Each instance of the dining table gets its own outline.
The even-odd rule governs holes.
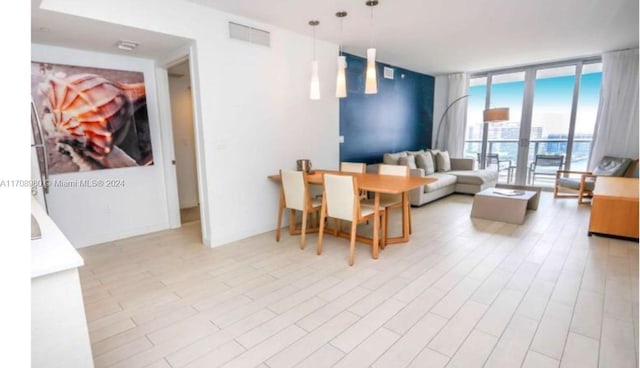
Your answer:
[[[374,209],[373,238],[357,235],[357,241],[372,245],[372,258],[377,259],[379,254],[379,241],[378,237],[380,202],[380,194],[402,194],[402,235],[400,236],[386,239],[386,244],[405,243],[410,240],[409,221],[409,213],[410,209],[409,198],[409,191],[423,186],[436,181],[437,179],[429,177],[397,176],[377,174],[378,173],[358,173],[344,172],[333,170],[315,170],[308,173],[307,179],[310,184],[323,185],[324,173],[354,176],[357,180],[358,189],[373,193],[374,195]],[[268,176],[269,179],[276,181],[281,181],[280,175],[276,174]],[[337,231],[338,236],[347,237],[350,235]]]

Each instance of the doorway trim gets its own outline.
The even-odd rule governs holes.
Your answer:
[[[199,91],[199,78],[195,42],[189,46],[178,49],[157,64],[156,71],[156,77],[158,84],[158,94],[163,152],[165,184],[170,228],[178,228],[182,226],[180,219],[180,210],[175,162],[175,156],[169,87],[168,68],[188,60],[189,62],[192,97],[195,150],[198,188],[198,195],[200,206],[200,213],[202,241],[205,246],[211,247],[211,234],[207,183],[202,120],[201,113],[201,103]]]

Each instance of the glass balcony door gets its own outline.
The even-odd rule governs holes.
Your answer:
[[[535,66],[502,72],[496,71],[470,78],[469,99],[465,140],[465,157],[478,159],[479,167],[486,163],[486,168],[499,171],[499,182],[550,187],[555,183],[555,171],[559,168],[578,170],[585,170],[588,161],[595,124],[601,81],[601,64],[599,60],[591,60],[587,62],[579,61]],[[482,123],[481,108],[508,107],[510,111],[510,121]],[[481,157],[485,151],[485,162]],[[480,103],[484,98],[484,106]]]

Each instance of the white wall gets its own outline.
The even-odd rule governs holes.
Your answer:
[[[168,228],[167,200],[166,200],[163,168],[162,145],[160,137],[154,68],[154,62],[150,60],[34,44],[32,44],[32,60],[45,62],[144,72],[148,111],[154,162],[153,166],[109,169],[53,175],[50,179],[58,179],[68,181],[88,179],[114,179],[123,181],[125,187],[117,188],[76,188],[52,187],[47,198],[50,215],[70,241],[77,248]]]
[[[169,77],[169,88],[171,103],[171,113],[173,130],[174,150],[176,165],[176,173],[180,208],[186,208],[198,206],[198,194],[195,149],[193,109],[188,61],[178,69],[177,66],[175,72],[184,75],[181,77]],[[174,68],[171,69],[173,73]]]
[[[435,76],[434,99],[433,129],[432,136],[432,147],[435,148],[436,134],[440,120],[447,107],[448,85],[448,79],[447,75]],[[446,127],[443,127],[440,132],[439,146],[443,146],[447,136]]]
[[[294,168],[296,158],[309,158],[316,168],[336,168],[339,160],[338,136],[339,120],[337,99],[332,96],[335,84],[337,45],[321,41],[317,42],[317,53],[320,64],[321,101],[311,101],[308,97],[310,75],[311,41],[309,37],[257,22],[224,13],[190,2],[141,0],[133,2],[128,0],[93,1],[71,0],[43,0],[42,8],[194,39],[197,50],[196,59],[198,85],[194,87],[193,93],[199,93],[204,155],[206,159],[206,176],[212,247],[275,229],[279,188],[266,177],[281,168]],[[271,48],[228,39],[228,21],[233,21],[271,31]]]

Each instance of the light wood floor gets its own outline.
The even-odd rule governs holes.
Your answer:
[[[367,245],[358,246],[354,267],[347,267],[348,241],[327,236],[322,256],[315,255],[316,233],[309,236],[306,250],[300,251],[297,237],[286,235],[276,244],[273,231],[212,250],[200,246],[198,222],[187,224],[183,228],[81,249],[86,265],[80,270],[95,365],[99,367],[394,367],[637,367],[638,347],[638,243],[587,236],[589,207],[578,207],[575,200],[554,200],[549,193],[544,193],[539,210],[529,214],[524,226],[469,219],[472,196],[455,195],[413,210],[413,234],[411,243],[387,246],[378,260],[372,260]]]

